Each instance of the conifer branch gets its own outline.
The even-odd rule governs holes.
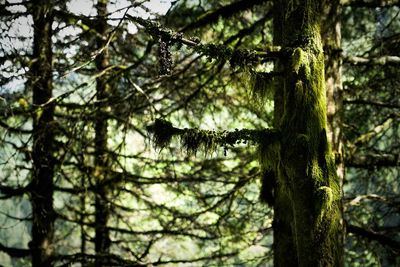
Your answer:
[[[170,122],[160,119],[156,119],[154,123],[146,128],[153,136],[153,141],[156,146],[162,149],[169,145],[173,136],[180,136],[182,146],[186,149],[188,154],[196,154],[199,148],[203,149],[206,153],[215,151],[219,147],[223,147],[225,151],[228,147],[232,147],[237,144],[244,143],[258,144],[262,142],[265,143],[265,140],[269,140],[273,142],[279,139],[279,131],[272,129],[259,129],[261,130],[253,129],[236,129],[233,131],[218,131],[206,130],[183,128],[183,129],[174,127]]]
[[[400,57],[398,56],[391,56],[371,57],[370,57],[348,56],[344,55],[343,58],[344,62],[349,64],[356,65],[396,65],[394,66],[400,65]]]
[[[350,167],[359,168],[366,168],[366,169],[378,167],[393,167],[400,166],[400,155],[398,154],[387,154],[368,153],[370,154],[360,155],[352,155],[348,158],[346,158],[346,165]]]
[[[27,257],[30,255],[31,251],[28,249],[17,248],[11,247],[6,246],[1,243],[0,244],[0,251],[5,253],[11,257],[16,258],[20,258]]]
[[[400,253],[400,243],[396,240],[382,234],[378,232],[376,232],[370,229],[365,229],[356,225],[348,224],[347,223],[346,228],[348,232],[367,239],[370,240],[376,241],[382,245],[387,246],[391,248],[398,253]]]
[[[199,39],[195,37],[185,38],[182,33],[172,31],[171,29],[165,28],[151,21],[138,17],[127,15],[127,18],[135,22],[144,27],[147,32],[158,40],[168,40],[169,44],[185,45],[191,48],[197,52],[205,55],[211,59],[225,60],[230,62],[233,67],[237,66],[241,67],[259,63],[278,58],[281,56],[280,47],[273,46],[265,49],[264,51],[260,51],[243,49],[233,49],[224,45],[209,43],[211,44],[202,44]]]
[[[378,7],[385,7],[400,6],[400,1],[398,0],[382,0],[378,1],[374,0],[341,0],[340,3],[342,6],[361,7],[377,8]]]
[[[262,0],[240,0],[216,9],[217,10],[208,11],[200,16],[196,20],[184,27],[183,27],[181,31],[186,31],[205,26],[206,25],[214,23],[221,17],[226,18],[244,10],[251,8],[257,5],[263,4],[266,1]]]

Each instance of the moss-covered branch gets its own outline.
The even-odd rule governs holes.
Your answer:
[[[234,67],[238,66],[241,67],[248,66],[252,64],[255,64],[280,57],[281,54],[280,47],[267,47],[264,51],[260,51],[241,49],[232,49],[225,45],[213,44],[202,44],[198,38],[194,37],[188,38],[184,38],[182,34],[175,32],[170,29],[161,26],[151,21],[138,17],[127,15],[128,18],[134,22],[144,27],[149,34],[156,37],[156,39],[165,41],[166,39],[170,44],[185,45],[191,48],[197,52],[205,55],[211,59],[215,59],[227,61]]]
[[[259,130],[253,129],[236,129],[233,131],[217,131],[183,128],[183,129],[174,127],[170,122],[160,119],[156,119],[154,123],[146,128],[152,134],[155,145],[161,149],[169,145],[173,136],[179,136],[182,145],[188,154],[195,154],[200,148],[206,153],[214,152],[219,147],[226,149],[240,143],[247,143],[258,144],[267,140],[276,141],[279,137],[279,131],[272,129],[263,129]]]

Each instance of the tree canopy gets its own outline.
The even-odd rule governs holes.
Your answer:
[[[203,1],[115,1],[111,0],[85,1],[6,1],[0,1],[0,223],[0,266],[297,266],[395,266],[400,264],[399,156],[400,152],[400,79],[400,2],[359,0],[325,1],[300,0],[266,1],[257,0]]]

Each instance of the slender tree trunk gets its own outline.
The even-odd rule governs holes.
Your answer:
[[[37,0],[32,2],[32,12],[34,33],[33,46],[33,61],[29,77],[33,94],[33,104],[36,109],[33,113],[33,146],[32,150],[33,170],[30,193],[32,208],[32,239],[29,245],[32,252],[32,267],[52,267],[54,225],[55,217],[55,213],[53,207],[53,192],[54,160],[53,156],[54,144],[54,118],[53,120],[54,107],[54,103],[48,103],[52,96],[52,26],[53,18],[51,1],[45,1]]]
[[[80,236],[81,242],[80,251],[82,255],[85,255],[86,251],[86,234],[85,230],[86,204],[86,195],[85,193],[81,193],[80,200],[80,211],[81,213],[79,221],[80,225]],[[81,188],[85,188],[85,179],[83,175],[80,179],[81,179]],[[86,259],[82,257],[81,262],[81,266],[83,267],[87,265],[86,263]]]
[[[267,157],[275,174],[276,184],[274,192],[274,266],[342,266],[341,219],[340,203],[341,195],[340,185],[336,172],[334,161],[329,143],[327,139],[327,122],[324,67],[324,55],[321,39],[321,23],[320,18],[323,11],[321,1],[315,0],[276,0],[275,5],[274,32],[275,44],[280,45],[285,54],[283,58],[278,62],[276,68],[286,74],[278,80],[275,96],[275,126],[281,130],[282,136],[280,144],[265,148],[276,153],[264,152],[272,155]]]
[[[342,124],[343,118],[343,96],[342,73],[341,44],[340,0],[335,0],[333,1],[325,1],[324,6],[322,29],[322,39],[324,47],[325,57],[325,74],[326,86],[327,108],[327,118],[328,128],[327,133],[328,139],[331,145],[332,151],[335,155],[335,159],[337,168],[337,173],[342,183],[345,173],[343,154]]]
[[[107,179],[106,172],[109,166],[107,155],[107,147],[108,131],[107,133],[108,121],[104,117],[105,110],[103,101],[109,97],[111,88],[107,81],[108,77],[104,72],[97,79],[96,89],[97,99],[99,106],[97,110],[95,125],[95,177],[96,181],[95,204],[95,251],[97,255],[95,265],[96,267],[105,266],[104,260],[110,249],[110,239],[107,224],[110,214],[107,197],[108,199],[107,189],[104,185],[105,180]],[[109,65],[109,58],[107,45],[108,29],[106,18],[107,14],[107,0],[99,0],[96,6],[98,18],[96,26],[96,37],[97,49],[102,52],[96,57],[96,66],[98,73],[103,72]]]
[[[325,75],[326,87],[327,109],[327,136],[335,158],[336,170],[339,179],[341,196],[343,196],[342,188],[345,177],[345,173],[342,126],[343,118],[343,96],[342,73],[341,44],[341,9],[340,0],[334,0],[332,1],[324,1],[322,29],[322,39],[324,47],[325,57]],[[340,240],[342,249],[341,253],[343,258],[344,241],[345,233],[343,218],[343,203],[340,203],[340,209],[342,214],[340,223],[341,233]]]
[[[292,212],[286,212],[291,210],[290,200],[289,195],[285,193],[285,184],[278,181],[279,167],[279,162],[275,159],[271,165],[274,175],[273,179],[275,180],[274,197],[274,215],[273,228],[274,246],[273,244],[274,254],[274,266],[297,266],[297,254],[295,253],[296,249],[293,238],[291,223],[293,220],[293,216]],[[274,128],[279,129],[284,111],[284,91],[280,89],[284,86],[284,81],[281,77],[276,77],[275,82],[274,107]],[[273,12],[274,16],[273,23],[274,21],[274,45],[279,46],[283,46],[283,38],[282,33],[283,29],[284,13],[280,11],[284,8],[281,1],[275,1],[274,6],[275,12]],[[275,66],[276,72],[283,72],[285,69],[285,65],[283,61],[276,61]],[[279,153],[279,146],[275,149],[273,158],[278,159]]]

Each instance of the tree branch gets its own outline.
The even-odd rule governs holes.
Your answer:
[[[352,196],[344,198],[345,207],[346,206],[359,206],[362,201],[369,200],[371,201],[383,203],[389,207],[393,208],[400,211],[400,198],[396,196],[391,196],[393,197],[374,194],[365,194],[367,195],[362,195]]]
[[[225,18],[232,16],[236,13],[249,9],[256,5],[259,5],[267,1],[264,0],[240,0],[219,8],[213,11],[208,11],[204,14],[197,18],[195,21],[184,27],[180,31],[182,32],[192,30],[196,28],[202,27],[209,24],[215,23],[220,17]]]
[[[224,147],[225,149],[229,146],[234,146],[235,144],[251,142],[256,144],[267,141],[272,143],[280,138],[280,135],[278,131],[273,129],[263,129],[259,130],[253,129],[244,129],[232,131],[223,131],[219,132],[207,130],[193,129],[184,128],[184,129],[173,127],[170,122],[160,119],[156,119],[155,123],[147,127],[148,131],[153,134],[153,140],[156,145],[162,149],[170,143],[173,136],[180,136],[182,145],[186,149],[189,154],[195,154],[200,147],[207,153],[215,151],[218,146]]]
[[[4,128],[5,129],[10,132],[14,133],[23,134],[31,134],[32,132],[31,130],[21,129],[23,128],[18,128],[10,126],[6,123],[5,122],[0,120],[0,127]]]
[[[398,119],[396,118],[400,116],[400,114],[398,114],[392,113],[385,119],[386,120],[369,131],[361,135],[351,144],[349,144],[349,148],[354,149],[355,149],[360,146],[360,145],[365,144],[371,140],[373,138],[377,136],[391,127],[391,125]]]
[[[0,194],[2,194],[0,197],[0,199],[5,199],[16,196],[21,196],[26,193],[27,193],[30,188],[30,185],[24,187],[16,188],[8,186],[0,185]]]
[[[341,0],[340,3],[342,6],[361,7],[367,7],[372,8],[381,7],[385,7],[400,6],[400,1],[398,0],[351,0]]]
[[[71,263],[90,263],[97,259],[102,259],[102,262],[110,266],[126,266],[135,267],[148,266],[148,264],[121,258],[119,255],[108,253],[110,254],[102,254],[98,255],[79,253],[64,255],[56,255],[52,260],[59,262],[65,262],[65,264],[59,266],[63,267],[67,267],[71,266]],[[88,265],[91,266],[93,265]]]
[[[16,258],[20,258],[30,256],[31,251],[28,249],[23,249],[10,247],[4,246],[1,242],[0,244],[0,251],[1,251],[7,254],[11,257]]]
[[[400,160],[399,155],[393,154],[368,154],[366,155],[356,155],[346,159],[346,166],[350,167],[361,168],[369,168],[377,166],[378,167],[392,167],[399,166],[400,164]]]
[[[349,224],[346,225],[347,232],[354,234],[367,239],[369,240],[376,241],[381,244],[385,246],[388,246],[393,249],[398,253],[400,252],[400,242],[399,242],[384,235],[376,232],[372,230],[368,230],[361,227]]]
[[[164,260],[166,261],[161,260],[161,258],[157,261],[152,263],[152,265],[157,266],[157,265],[172,264],[187,263],[191,263],[205,261],[221,258],[230,257],[237,255],[239,253],[238,251],[236,252],[227,253],[221,254],[215,254],[208,256],[201,257],[192,259],[182,260],[184,259],[176,260]]]
[[[344,63],[355,65],[391,65],[395,66],[400,65],[400,57],[398,56],[391,56],[371,57],[366,57],[352,56],[344,55],[343,58]]]
[[[392,108],[400,108],[400,105],[388,103],[386,103],[378,101],[373,101],[360,99],[356,99],[354,100],[344,100],[343,103],[346,104],[362,104],[375,106],[379,107]]]
[[[266,48],[264,51],[260,51],[240,49],[232,49],[225,45],[207,44],[202,44],[199,39],[194,37],[188,38],[183,37],[182,33],[173,32],[172,30],[162,27],[151,21],[138,17],[127,15],[128,18],[133,21],[144,27],[149,34],[165,41],[166,40],[172,44],[176,43],[185,45],[191,48],[197,52],[205,55],[210,58],[229,61],[233,66],[241,66],[258,63],[262,60],[275,59],[281,56],[280,47],[271,46]]]

